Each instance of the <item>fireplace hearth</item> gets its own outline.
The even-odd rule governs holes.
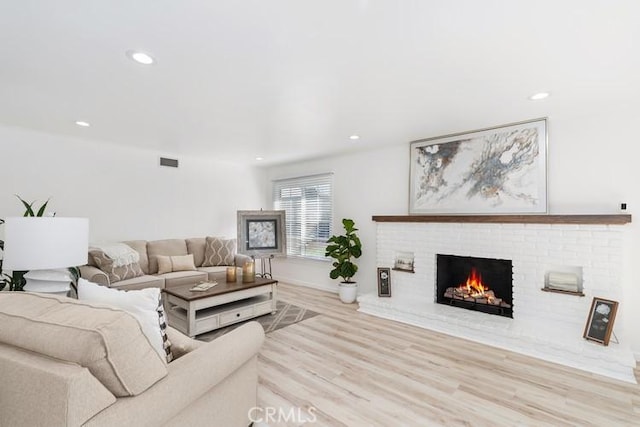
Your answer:
[[[437,254],[436,264],[436,303],[507,317],[513,318],[512,297],[513,299],[512,281],[513,275],[512,262],[508,260]]]
[[[380,298],[376,291],[358,297],[359,312],[393,320],[493,346],[636,384],[634,373],[636,362],[629,344],[634,331],[617,322],[616,331],[620,344],[606,347],[586,341],[582,335],[592,296],[606,295],[615,300],[623,300],[623,272],[631,269],[626,252],[630,238],[628,224],[631,216],[560,216],[556,215],[482,216],[432,216],[428,217],[404,216],[378,222],[376,236],[376,257],[378,266],[391,265],[398,250],[415,252],[415,270],[413,274],[396,274],[393,279],[393,297]],[[512,318],[462,309],[449,303],[436,303],[437,254],[486,257],[511,261],[512,267],[507,273],[512,283],[512,297],[504,296],[489,273],[479,269],[482,279],[496,295],[512,305]],[[565,267],[582,267],[580,276],[584,297],[541,291],[549,271],[565,271]],[[456,283],[466,282],[467,272]],[[439,296],[442,301],[446,287]]]

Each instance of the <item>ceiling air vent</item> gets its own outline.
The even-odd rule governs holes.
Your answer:
[[[162,157],[160,159],[160,165],[163,166],[178,168],[178,159],[174,159]]]

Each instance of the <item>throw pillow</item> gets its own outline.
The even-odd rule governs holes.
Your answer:
[[[103,250],[93,249],[88,252],[96,266],[108,276],[110,283],[113,283],[132,278],[138,277],[144,275],[144,274],[138,262],[136,262],[126,265],[120,266],[116,266],[113,259],[110,258]]]
[[[234,265],[235,254],[236,252],[236,239],[224,239],[216,237],[206,237],[205,253],[205,257],[202,267],[221,266],[230,266]]]
[[[139,290],[132,290],[128,291],[105,287],[80,278],[78,282],[78,300],[94,303],[99,303],[120,309],[129,313],[137,319],[142,331],[147,338],[154,349],[166,364],[168,360],[168,354],[165,348],[165,344],[166,332],[163,337],[161,326],[159,309],[160,293],[160,288],[147,288]],[[164,320],[164,310],[162,313]]]
[[[172,353],[171,344],[168,337],[166,331],[167,327],[166,314],[165,316],[164,306],[160,297],[159,300],[157,310],[163,344],[163,348],[165,353],[167,362],[171,362],[174,358]]]
[[[158,274],[162,274],[171,272],[184,271],[196,271],[193,254],[188,255],[174,256],[169,256],[157,255],[156,257],[158,265]]]

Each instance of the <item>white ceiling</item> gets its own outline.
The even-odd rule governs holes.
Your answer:
[[[153,149],[163,153],[213,156],[217,159],[253,163],[256,156],[265,157],[262,165],[304,159],[387,144],[406,144],[412,140],[567,112],[584,115],[640,99],[640,0],[599,0],[199,0],[0,0],[0,123],[37,130]],[[139,66],[124,55],[128,49],[146,50],[158,60],[153,66]],[[543,101],[529,102],[528,95],[549,90],[553,96]],[[75,120],[88,120],[91,128],[77,128]],[[362,136],[358,142],[348,140],[351,133]]]

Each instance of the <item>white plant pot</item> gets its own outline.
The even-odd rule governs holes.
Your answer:
[[[355,302],[357,295],[357,283],[347,283],[341,282],[338,286],[339,296],[340,300],[344,303],[349,304]]]

